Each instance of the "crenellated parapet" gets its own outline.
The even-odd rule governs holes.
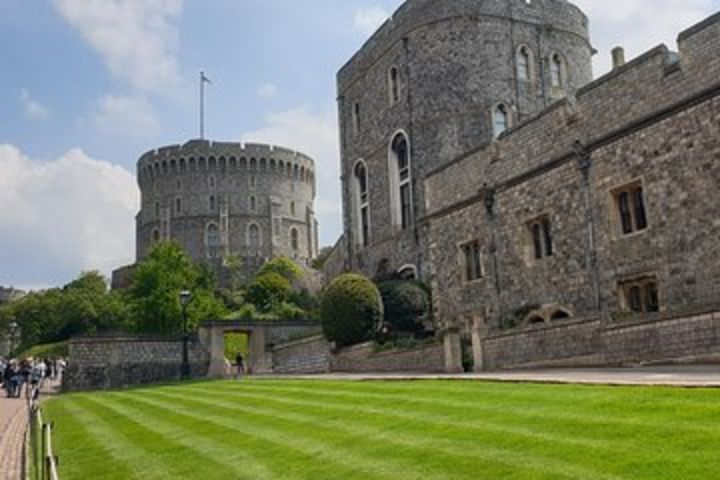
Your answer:
[[[263,144],[245,143],[217,142],[202,140],[193,140],[181,145],[173,145],[149,151],[142,155],[137,166],[138,181],[142,184],[164,176],[196,172],[219,172],[223,173],[242,172],[275,175],[307,183],[315,187],[315,162],[307,155],[286,148]]]

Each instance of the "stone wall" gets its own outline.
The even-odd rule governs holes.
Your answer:
[[[445,325],[459,325],[469,317],[482,317],[489,328],[497,328],[508,314],[530,305],[558,305],[577,318],[599,316],[601,311],[617,314],[630,309],[622,285],[646,277],[657,283],[658,307],[663,314],[677,316],[690,308],[703,308],[720,298],[720,230],[715,199],[720,178],[720,66],[720,15],[716,15],[680,35],[678,54],[660,46],[579,90],[576,97],[558,102],[530,121],[510,130],[491,146],[471,153],[433,171],[426,181],[427,214],[423,233],[429,240],[429,257],[435,312]],[[625,234],[621,229],[616,190],[629,185],[642,186],[648,228]],[[550,221],[554,253],[536,259],[529,225],[541,217]],[[469,282],[465,277],[462,246],[477,241],[480,247],[483,277]]]
[[[425,237],[416,228],[426,209],[424,178],[431,170],[490,142],[494,136],[492,110],[499,102],[506,105],[514,123],[528,119],[559,98],[576,90],[592,80],[592,47],[589,41],[587,17],[570,2],[551,0],[517,0],[495,1],[461,0],[407,0],[393,15],[338,72],[337,81],[341,144],[341,168],[343,187],[344,230],[350,249],[350,268],[372,277],[390,274],[408,265],[414,265],[426,279]],[[397,189],[391,179],[389,154],[391,141],[401,131],[408,139],[412,186],[411,202],[414,224],[403,230],[392,219],[391,208]],[[369,208],[369,246],[360,246],[357,196],[353,193],[354,166],[361,159],[367,165]],[[549,58],[559,53],[565,61],[565,85],[560,89],[551,87]],[[516,51],[522,44],[532,52],[530,79],[518,79],[515,59]],[[399,99],[391,101],[389,73],[393,67],[397,70]],[[359,123],[354,120],[356,105],[359,110]]]
[[[633,366],[656,363],[693,362],[720,362],[720,310],[678,316],[660,315],[653,317],[640,317],[619,321],[591,319],[546,326],[529,326],[523,329],[507,333],[489,335],[482,340],[483,363],[487,370],[522,368],[608,366]]]
[[[80,391],[122,388],[130,386],[176,380],[179,379],[182,356],[182,342],[180,338],[118,336],[73,338],[69,343],[68,367],[63,379],[63,391]],[[189,343],[189,357],[191,365],[192,377],[205,377],[208,369],[209,355],[205,348],[194,338]]]
[[[355,373],[380,373],[405,372],[440,373],[445,371],[443,344],[435,343],[408,350],[404,349],[396,349],[377,353],[373,343],[365,343],[337,351],[332,358],[331,368],[332,372]]]
[[[316,336],[284,344],[274,347],[272,351],[273,363],[273,373],[282,374],[311,374],[326,373],[330,371],[331,359],[331,344],[321,336]]]

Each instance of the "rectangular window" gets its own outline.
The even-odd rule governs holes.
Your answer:
[[[182,199],[178,198],[176,200],[176,214],[180,214],[181,212],[181,200]]]
[[[362,240],[362,246],[364,247],[368,246],[369,242],[369,207],[366,205],[361,208],[361,219],[362,237],[361,242]]]
[[[645,204],[643,187],[638,181],[617,189],[613,194],[614,200],[618,217],[618,227],[622,235],[627,235],[644,230],[648,228],[648,223]]]
[[[644,277],[642,278],[621,282],[619,288],[621,295],[621,302],[624,310],[636,313],[655,313],[660,311],[659,297],[658,293],[657,280],[653,277]]]
[[[470,282],[483,278],[482,255],[480,243],[479,241],[474,241],[462,246],[465,275],[465,281]]]
[[[357,101],[353,105],[353,111],[352,115],[353,121],[353,128],[354,132],[356,135],[359,133],[361,125],[360,118],[360,105]]]
[[[546,216],[532,221],[527,224],[532,245],[532,258],[535,260],[540,260],[544,258],[554,256],[554,250],[551,223],[550,218]]]
[[[401,214],[401,220],[402,230],[406,229],[410,226],[411,214],[410,186],[408,181],[400,187]]]

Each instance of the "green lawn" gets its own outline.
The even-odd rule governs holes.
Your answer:
[[[60,459],[61,480],[114,479],[239,479],[386,480],[481,479],[704,479],[720,478],[720,390],[689,390],[665,388],[627,388],[428,381],[408,382],[352,382],[254,380],[239,382],[205,382],[105,393],[66,395],[45,403],[46,416],[55,422],[54,447]]]

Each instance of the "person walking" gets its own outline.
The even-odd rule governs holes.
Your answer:
[[[236,357],[236,366],[237,370],[236,373],[236,379],[241,379],[244,371],[243,357],[241,353],[238,353]]]

